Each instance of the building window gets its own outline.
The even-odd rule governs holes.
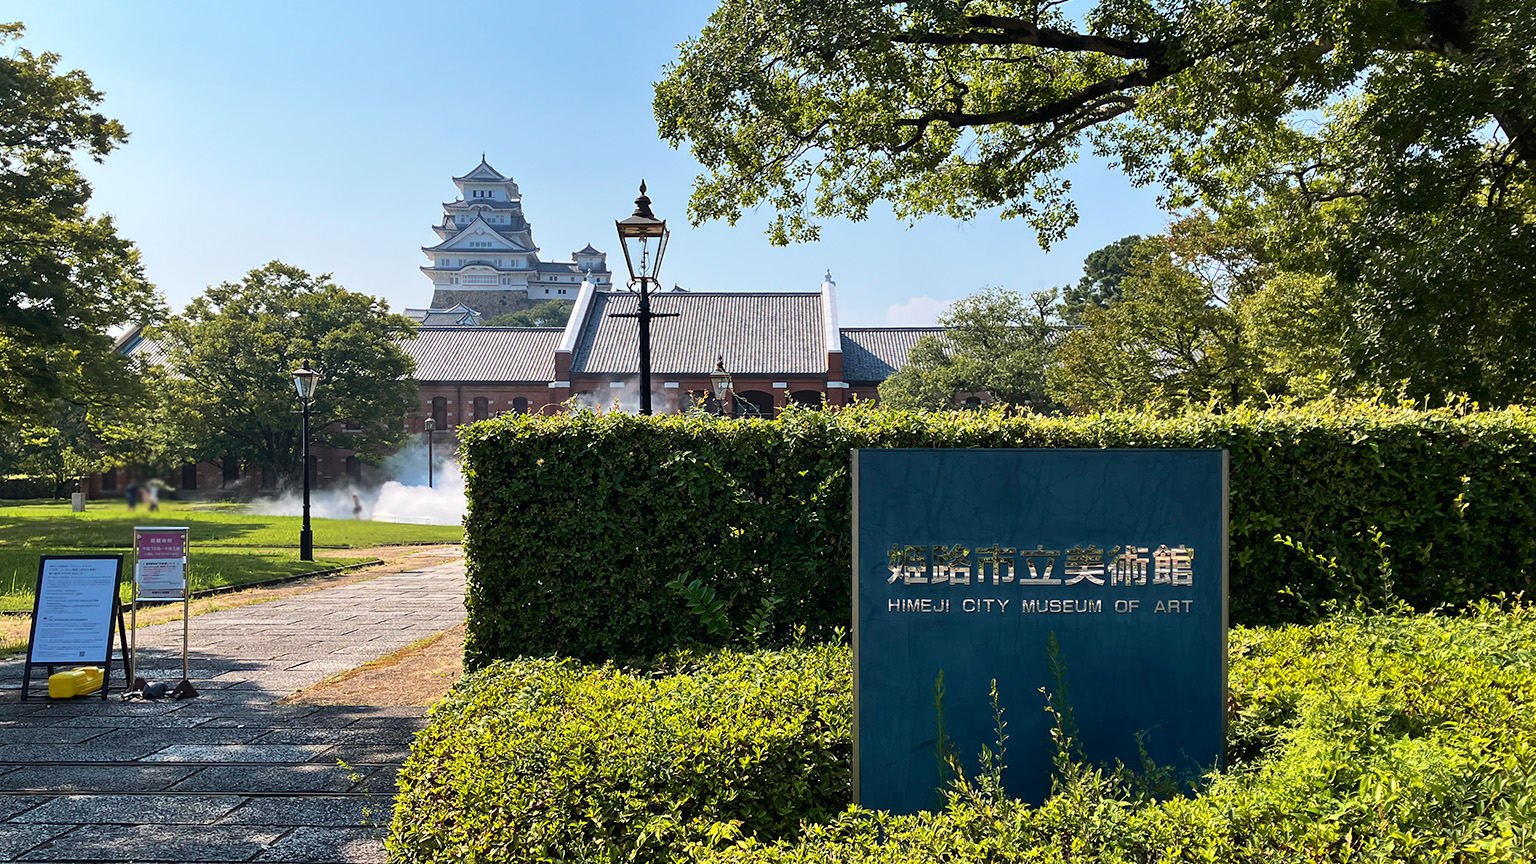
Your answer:
[[[476,397],[473,402],[473,417],[475,421],[486,420],[489,416],[488,401],[486,397]]]
[[[101,489],[104,491],[116,491],[117,487],[117,468],[109,468],[102,475]]]
[[[238,459],[230,455],[226,454],[221,461],[222,478],[225,486],[239,482],[240,477],[240,465]]]
[[[528,413],[528,408],[529,404],[527,399],[523,397],[518,397],[513,400],[513,411],[517,414],[524,414]]]
[[[347,457],[345,461],[345,470],[348,477],[355,481],[361,481],[361,461],[354,455]]]
[[[440,396],[432,399],[431,404],[431,415],[435,422],[438,429],[440,430],[448,428],[447,413],[446,408],[447,402],[446,398]]]
[[[197,481],[197,466],[193,463],[188,463],[182,466],[181,477],[181,490],[195,490],[198,488]]]

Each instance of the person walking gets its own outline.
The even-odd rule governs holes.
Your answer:
[[[138,501],[139,493],[139,489],[136,483],[128,482],[126,489],[127,510],[131,511],[135,510]]]
[[[360,520],[363,508],[362,504],[359,497],[356,493],[351,494],[352,504],[352,512],[354,519]]]
[[[158,512],[159,508],[159,500],[160,486],[157,481],[151,481],[147,486],[147,498],[148,508],[150,512]]]

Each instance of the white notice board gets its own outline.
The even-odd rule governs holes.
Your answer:
[[[101,664],[109,658],[113,619],[119,587],[122,556],[65,557],[43,556],[37,586],[28,661],[32,665]]]

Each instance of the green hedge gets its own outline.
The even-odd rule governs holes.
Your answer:
[[[433,711],[402,772],[389,845],[391,862],[673,861],[691,841],[707,842],[723,823],[763,838],[793,837],[804,819],[827,821],[850,801],[851,682],[847,647],[822,646],[748,655],[727,652],[694,659],[674,659],[664,674],[627,672],[610,666],[588,667],[572,660],[525,660],[493,665],[464,679]]]
[[[470,508],[466,521],[469,586],[466,658],[472,667],[503,657],[559,653],[595,661],[652,656],[694,640],[721,643],[723,627],[710,628],[668,584],[699,580],[738,634],[767,598],[777,598],[772,639],[783,640],[793,622],[820,634],[849,623],[850,533],[848,451],[855,447],[1225,447],[1231,451],[1231,607],[1233,623],[1254,625],[1312,620],[1323,600],[1383,595],[1372,525],[1384,534],[1395,593],[1421,609],[1530,587],[1536,546],[1536,413],[1518,409],[1493,412],[1422,411],[1378,405],[1317,405],[1301,408],[1162,418],[1136,413],[1053,418],[995,411],[916,414],[868,407],[826,412],[794,409],[775,421],[579,413],[556,417],[510,416],[472,425],[462,435]],[[1333,573],[1275,536],[1286,535],[1339,564]]]
[[[1225,864],[1275,864],[1279,862],[1536,862],[1536,668],[1536,606],[1503,611],[1487,606],[1469,617],[1351,617],[1314,625],[1232,632],[1233,769],[1211,780],[1199,796],[1153,799],[1128,775],[1078,765],[1064,775],[1053,796],[1037,809],[989,792],[987,780],[974,777],[942,813],[903,817],[853,810],[788,842],[756,838],[695,843],[695,864],[857,864],[1135,862],[1221,862]],[[1048,742],[1011,742],[1012,747],[1049,746]]]
[[[1230,645],[1229,770],[1203,782],[1199,795],[1169,794],[1168,777],[1074,764],[1064,771],[1052,797],[1035,809],[996,793],[992,780],[975,769],[943,812],[903,818],[849,809],[850,682],[848,649],[828,647],[750,654],[725,652],[643,674],[549,659],[496,664],[464,680],[433,712],[402,773],[389,846],[392,862],[698,862],[702,864],[876,864],[1047,862],[1525,862],[1536,860],[1536,644],[1536,607],[1484,604],[1460,617],[1343,614],[1314,625],[1233,629]],[[1003,754],[1053,744],[1012,738]]]

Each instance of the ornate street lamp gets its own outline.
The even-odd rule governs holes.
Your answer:
[[[313,540],[310,517],[310,474],[309,421],[314,394],[321,374],[310,368],[309,360],[305,359],[300,369],[294,370],[293,376],[302,407],[303,483],[303,518],[300,541],[300,559],[304,561],[313,561]]]
[[[717,366],[715,371],[711,373],[710,378],[713,391],[717,401],[717,410],[722,417],[725,413],[724,400],[731,388],[732,380],[730,374],[723,365],[723,356],[717,358]]]
[[[635,200],[636,208],[632,216],[615,223],[622,244],[630,277],[630,287],[639,293],[638,311],[634,313],[611,313],[610,317],[638,318],[639,327],[640,414],[652,415],[651,387],[650,323],[653,318],[677,317],[677,313],[653,313],[650,309],[650,288],[657,280],[669,237],[665,221],[656,219],[651,210],[650,200],[646,195],[646,183],[641,180],[639,197]]]
[[[434,487],[433,448],[433,443],[434,433],[436,429],[436,422],[434,418],[429,417],[425,421],[424,427],[427,435],[428,447],[429,488]]]

